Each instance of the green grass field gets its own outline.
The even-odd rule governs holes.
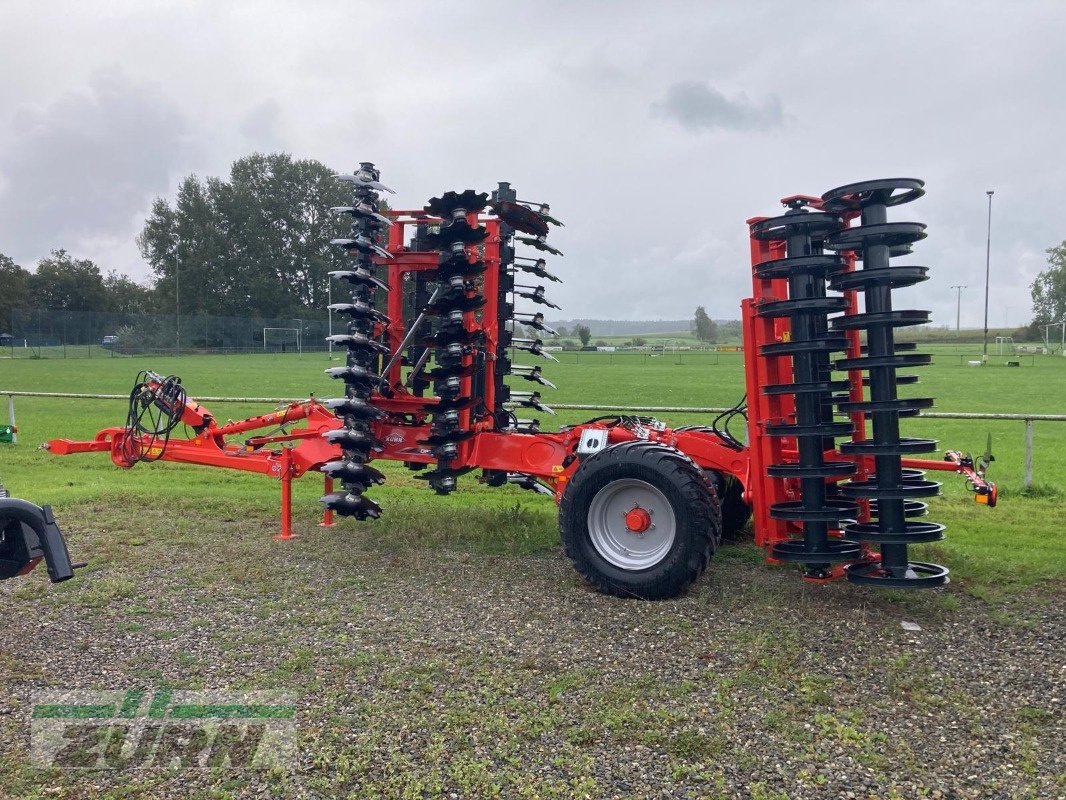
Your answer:
[[[990,476],[1001,485],[1001,505],[993,511],[973,504],[960,478],[943,472],[944,498],[934,502],[931,518],[949,524],[948,539],[929,557],[949,563],[954,573],[978,592],[1061,580],[1066,573],[1066,550],[1060,538],[1066,526],[1062,487],[1066,482],[1066,423],[1037,422],[1034,429],[1034,488],[1023,490],[1024,424],[1016,421],[918,419],[905,421],[905,434],[938,438],[942,447],[981,452],[988,432],[993,433],[995,460]],[[0,445],[0,477],[14,494],[64,509],[102,501],[131,507],[176,503],[197,513],[269,521],[277,509],[277,483],[259,476],[169,464],[142,465],[131,471],[118,470],[102,454],[57,458],[35,448],[50,438],[87,438],[103,427],[123,424],[125,401],[19,398],[15,403],[20,440],[17,445]],[[329,397],[337,391],[322,371],[330,364],[324,354],[258,356],[207,356],[81,359],[0,360],[0,390],[125,394],[141,368],[180,375],[192,396]],[[387,484],[372,493],[387,509],[382,521],[363,525],[345,521],[345,528],[369,530],[384,547],[445,546],[483,551],[530,553],[556,546],[555,508],[550,501],[516,489],[488,490],[467,477],[461,492],[443,499],[433,495],[407,471],[389,463]],[[544,391],[547,402],[655,406],[731,406],[744,394],[743,355],[734,353],[628,354],[564,353],[545,372],[561,389]],[[922,382],[908,391],[937,398],[937,411],[1001,412],[1047,414],[1066,413],[1066,358],[1022,357],[1022,368],[1004,368],[1005,357],[993,357],[986,368],[965,367],[974,347],[933,346],[935,365],[921,370]],[[310,529],[316,517],[320,483],[311,476],[297,482],[296,527]],[[225,404],[212,408],[219,417],[238,419],[268,410],[261,405]],[[558,418],[542,419],[545,428],[591,418],[593,411],[560,411]],[[668,423],[708,422],[708,415],[663,414]]]

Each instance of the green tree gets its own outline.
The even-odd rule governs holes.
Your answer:
[[[717,325],[708,315],[703,305],[697,307],[694,319],[694,332],[697,339],[703,342],[714,342],[717,338]]]
[[[1061,244],[1046,251],[1048,255],[1048,269],[1040,272],[1031,287],[1034,317],[1032,328],[1066,319],[1066,239]]]
[[[152,289],[133,280],[128,276],[111,269],[103,279],[104,287],[106,291],[106,310],[111,312],[129,314],[146,313],[152,311]]]
[[[591,338],[592,333],[590,328],[587,325],[579,324],[573,327],[572,333],[578,337],[583,347],[587,347]]]
[[[345,222],[329,211],[332,206],[348,204],[349,190],[333,177],[333,171],[316,160],[294,160],[287,154],[254,154],[233,162],[228,180],[190,176],[183,181],[173,204],[157,198],[138,240],[142,254],[153,270],[161,305],[172,308],[179,291],[182,313],[278,316],[325,312],[328,272],[345,266],[344,255],[328,241],[346,232]]]
[[[48,258],[42,259],[29,279],[29,304],[35,308],[55,310],[80,311],[107,311],[107,295],[100,269],[95,263],[87,259],[75,259],[64,250],[53,250]]]
[[[12,310],[28,307],[29,302],[29,287],[30,273],[18,265],[8,256],[0,253],[0,333],[6,333],[11,332]]]

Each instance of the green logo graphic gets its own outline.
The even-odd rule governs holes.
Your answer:
[[[35,764],[66,769],[136,769],[150,766],[176,769],[221,768],[240,770],[290,766],[295,750],[295,704],[292,694],[275,691],[237,692],[158,690],[151,692],[141,690],[48,692],[35,694],[31,722],[31,757]]]

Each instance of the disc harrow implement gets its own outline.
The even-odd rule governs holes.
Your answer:
[[[751,533],[771,563],[796,564],[805,580],[820,583],[842,578],[872,587],[924,588],[947,584],[947,569],[911,559],[910,546],[941,539],[944,526],[925,520],[940,484],[925,477],[929,469],[962,474],[979,502],[994,507],[997,487],[985,478],[992,446],[976,459],[951,449],[940,460],[924,459],[937,442],[901,436],[900,421],[919,415],[933,400],[900,396],[897,390],[918,380],[907,370],[930,363],[910,342],[896,342],[896,331],[927,322],[928,312],[896,308],[892,292],[927,279],[927,267],[896,264],[925,236],[924,224],[889,220],[889,210],[923,196],[923,183],[910,178],[851,183],[820,196],[792,195],[776,215],[749,219],[752,295],[741,303],[746,394],[736,405],[705,423],[675,428],[652,417],[611,413],[549,432],[539,418],[555,413],[545,395],[555,389],[551,286],[561,283],[548,259],[563,253],[550,238],[561,225],[545,203],[523,200],[509,183],[499,183],[491,194],[471,189],[445,192],[416,209],[390,209],[379,202],[385,187],[372,163],[349,175],[337,176],[351,186],[351,202],[332,209],[350,222],[347,234],[332,241],[348,262],[330,276],[348,291],[329,310],[347,323],[330,341],[345,350],[344,364],[325,371],[344,391],[332,399],[290,403],[257,417],[224,423],[189,396],[180,378],[144,372],[135,383],[125,426],[102,429],[92,441],[53,440],[46,445],[54,453],[105,452],[122,469],[161,460],[257,472],[281,482],[281,538],[292,538],[292,481],[311,471],[324,481],[323,526],[337,514],[361,523],[378,518],[382,508],[367,495],[387,474],[378,461],[394,461],[417,473],[438,496],[460,490],[473,479],[498,491],[525,490],[557,500],[561,541],[576,570],[596,589],[619,596],[658,599],[676,596],[699,579],[722,541]]]

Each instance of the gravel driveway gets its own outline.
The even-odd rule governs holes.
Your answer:
[[[273,542],[270,525],[191,519],[179,524],[148,510],[136,523],[111,519],[106,537],[69,524],[75,549],[94,565],[61,587],[50,587],[41,574],[0,586],[8,616],[0,657],[4,685],[0,779],[8,797],[431,797],[1066,798],[1063,708],[1066,697],[1066,603],[1061,589],[992,606],[958,591],[887,596],[844,584],[806,585],[791,570],[763,567],[752,547],[721,550],[708,576],[683,599],[651,604],[597,595],[581,583],[558,548],[526,558],[414,548],[391,552],[360,530],[311,531],[294,543]],[[149,769],[62,771],[32,768],[27,761],[30,694],[45,687],[115,689],[285,689],[298,696],[296,754],[289,770]]]

